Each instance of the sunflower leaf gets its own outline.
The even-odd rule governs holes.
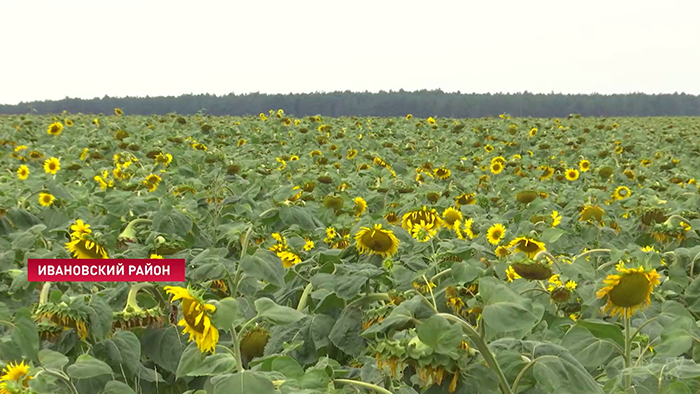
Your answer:
[[[78,379],[88,379],[103,375],[112,375],[112,370],[108,364],[103,361],[86,354],[83,354],[77,358],[75,363],[67,367],[66,372],[71,378]]]
[[[228,374],[220,375],[211,379],[214,385],[213,394],[248,394],[252,393],[259,394],[274,394],[277,392],[272,382],[268,379],[253,372],[246,371],[234,374]]]
[[[275,302],[268,298],[264,297],[258,299],[254,302],[256,311],[258,312],[258,316],[276,325],[284,325],[294,323],[306,316],[306,315],[294,309],[276,304]]]
[[[39,345],[40,345],[38,330],[36,324],[32,318],[29,309],[23,308],[16,311],[13,322],[13,327],[11,335],[12,341],[16,343],[22,351],[23,355],[27,356],[30,360],[38,360]]]
[[[105,386],[104,391],[102,391],[102,394],[135,394],[132,388],[126,384],[118,381],[109,381]]]

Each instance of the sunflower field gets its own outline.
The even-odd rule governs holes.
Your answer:
[[[700,161],[700,120],[692,118],[590,118],[573,115],[560,119],[495,117],[475,119],[361,118],[294,117],[278,109],[252,117],[216,117],[205,115],[131,116],[118,109],[108,115],[57,114],[0,116],[0,394],[117,394],[518,393],[643,393],[686,394],[700,391],[700,248],[700,194],[695,179]],[[26,264],[32,258],[120,259],[185,258],[187,282],[28,282]]]

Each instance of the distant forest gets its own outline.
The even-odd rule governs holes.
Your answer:
[[[593,94],[587,95],[518,93],[514,94],[477,94],[449,93],[440,90],[407,92],[402,90],[386,92],[349,92],[286,94],[231,94],[220,96],[207,94],[158,97],[130,97],[118,98],[108,97],[89,99],[69,98],[53,101],[39,101],[9,105],[0,105],[0,114],[59,113],[65,110],[71,113],[100,114],[112,114],[115,108],[120,108],[127,114],[138,114],[142,115],[176,113],[185,115],[203,112],[212,115],[255,115],[282,108],[290,116],[322,115],[335,117],[346,116],[404,116],[409,113],[419,117],[437,116],[462,118],[495,116],[506,113],[516,116],[547,117],[562,117],[571,114],[580,114],[584,116],[700,116],[700,96],[684,94],[621,94],[609,95]]]

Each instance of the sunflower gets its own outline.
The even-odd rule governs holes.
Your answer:
[[[301,260],[297,254],[287,251],[282,251],[277,253],[277,255],[282,261],[284,269],[285,268],[289,268],[301,262]]]
[[[73,122],[71,119],[65,119],[64,121],[66,126],[71,127],[72,127],[74,123]]]
[[[463,216],[460,210],[456,209],[452,207],[448,208],[442,212],[442,216],[445,224],[446,224],[450,227],[452,227],[456,221],[459,221],[463,219]]]
[[[621,154],[624,150],[622,146],[617,146],[615,149],[615,153],[617,154]]]
[[[498,246],[495,251],[495,255],[499,258],[504,258],[511,254],[511,253],[507,246],[501,245],[502,246]]]
[[[566,179],[570,181],[574,181],[578,179],[579,177],[579,171],[573,168],[572,168],[565,170],[565,175]]]
[[[472,193],[464,193],[455,198],[455,202],[458,207],[465,205],[472,205],[476,203],[476,195]]]
[[[434,175],[440,179],[443,180],[450,178],[451,174],[451,170],[448,170],[450,169],[443,167],[439,167],[441,168],[436,168],[434,171]]]
[[[538,129],[533,127],[529,132],[529,136],[532,137],[533,137],[537,134],[538,130]]]
[[[437,229],[432,227],[423,221],[420,221],[420,223],[414,223],[410,231],[412,237],[419,242],[426,242],[433,238],[437,232]]]
[[[496,246],[504,236],[507,229],[500,223],[496,223],[487,230],[487,238],[488,242]]]
[[[31,379],[33,379],[33,376],[29,374],[29,365],[24,364],[24,360],[19,363],[8,363],[2,372],[4,373],[0,377],[0,394],[9,394],[12,392],[7,389],[7,382],[13,382],[25,388],[27,388]]]
[[[395,212],[388,212],[384,217],[384,218],[389,224],[396,225],[400,222],[400,218],[396,214]]]
[[[436,122],[434,118],[433,117],[429,117],[427,120],[429,124],[434,125]]]
[[[60,135],[63,129],[63,125],[59,122],[57,122],[49,125],[47,129],[47,133],[50,135],[56,136]]]
[[[358,217],[363,214],[366,210],[367,208],[367,204],[365,200],[361,197],[357,197],[354,199],[355,207],[354,205],[354,210],[356,217]]]
[[[108,253],[104,247],[93,240],[86,234],[82,234],[79,238],[75,238],[71,241],[65,244],[66,249],[71,253],[74,258],[79,259],[108,259]]]
[[[44,158],[44,155],[40,152],[36,150],[32,150],[29,154],[29,158],[34,160],[38,160]]]
[[[618,274],[608,275],[603,282],[605,286],[596,292],[597,298],[607,297],[604,313],[610,311],[612,316],[618,315],[629,319],[637,309],[650,305],[650,296],[654,287],[660,285],[660,276],[655,269],[648,271],[643,267],[633,268],[625,268],[624,263],[620,262],[616,267]]]
[[[314,249],[315,245],[313,241],[311,239],[307,238],[306,237],[305,242],[303,249],[305,251],[309,251],[313,249]]]
[[[149,174],[142,183],[148,188],[149,192],[152,192],[156,190],[162,179],[161,177],[155,174]]]
[[[124,115],[124,114],[123,110],[119,108],[115,108],[114,111],[115,115],[120,116]]]
[[[541,166],[537,168],[543,171],[539,178],[541,180],[546,180],[550,179],[553,175],[555,170],[551,167],[547,166]]]
[[[163,257],[161,255],[157,254],[150,254],[149,259],[163,259]]]
[[[357,156],[358,152],[357,150],[353,149],[352,149],[347,153],[346,158],[350,160],[355,158]]]
[[[154,159],[155,163],[158,163],[163,164],[167,166],[171,163],[173,158],[171,154],[168,153],[164,154],[161,151]]]
[[[545,244],[542,242],[526,237],[518,237],[510,242],[507,247],[511,249],[515,248],[513,252],[522,252],[526,254],[528,258],[532,258],[536,256],[540,251],[546,251]]]
[[[76,238],[80,238],[85,234],[90,234],[92,231],[89,224],[84,223],[81,219],[77,219],[75,224],[74,224],[70,226],[71,234],[71,238],[75,239]]]
[[[490,165],[490,169],[491,173],[496,174],[498,174],[502,172],[504,167],[500,162],[496,161],[497,162],[492,162]]]
[[[52,195],[48,193],[40,193],[39,198],[39,202],[42,206],[47,207],[51,205],[55,199],[56,198]]]
[[[205,304],[200,295],[195,293],[189,288],[185,288],[174,286],[167,286],[163,288],[167,293],[173,295],[171,302],[181,299],[181,303],[183,318],[178,323],[179,326],[184,327],[183,334],[189,334],[189,342],[194,340],[202,353],[209,351],[214,354],[219,338],[219,332],[217,328],[212,325],[210,314],[216,311],[216,306],[209,304]]]
[[[521,277],[513,268],[512,266],[508,266],[508,267],[505,272],[507,281],[510,282],[514,281],[516,279],[520,279]]]
[[[239,139],[238,143],[237,141],[237,146],[240,147],[246,144],[247,141],[244,139]]]
[[[378,255],[386,258],[396,254],[398,250],[399,241],[391,230],[383,229],[381,224],[375,224],[374,228],[364,227],[355,234],[356,246],[361,254]]]
[[[491,163],[498,162],[503,166],[505,166],[506,162],[505,158],[501,156],[496,156],[498,157],[494,157],[491,161]]]
[[[630,180],[635,180],[636,177],[634,172],[631,170],[628,169],[623,171],[623,175],[624,175]]]
[[[407,120],[411,120],[413,116],[412,114],[407,114],[405,118]]]
[[[54,157],[51,157],[44,162],[44,169],[46,173],[50,173],[54,176],[60,169],[60,160]]]
[[[452,228],[456,233],[459,240],[466,240],[465,235],[470,239],[476,238],[477,236],[472,229],[473,219],[468,219],[463,221],[459,221],[459,220],[455,222]]]
[[[590,162],[587,160],[584,159],[579,162],[579,168],[581,172],[587,172],[590,168]]]
[[[417,210],[409,212],[403,215],[402,220],[402,227],[410,233],[412,233],[413,224],[415,224],[423,222],[427,227],[428,225],[431,229],[434,228],[440,227],[443,223],[440,217],[435,209],[428,209],[425,205],[421,210]]]
[[[555,227],[559,225],[561,223],[562,217],[559,213],[558,211],[554,210],[551,214],[552,222],[551,227]]]
[[[598,206],[590,205],[586,205],[582,210],[579,215],[579,221],[589,221],[592,219],[598,222],[602,222],[602,217],[605,213],[603,209]]]
[[[622,200],[629,197],[631,194],[631,192],[629,188],[625,186],[620,186],[615,189],[615,190],[612,196],[613,200]]]
[[[25,165],[21,165],[17,171],[17,177],[21,180],[25,180],[28,178],[29,172],[29,168]]]

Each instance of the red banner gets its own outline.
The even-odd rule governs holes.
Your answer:
[[[185,259],[28,259],[28,281],[33,282],[45,281],[58,282],[62,281],[85,282],[113,282],[126,281],[149,282],[185,282]]]

